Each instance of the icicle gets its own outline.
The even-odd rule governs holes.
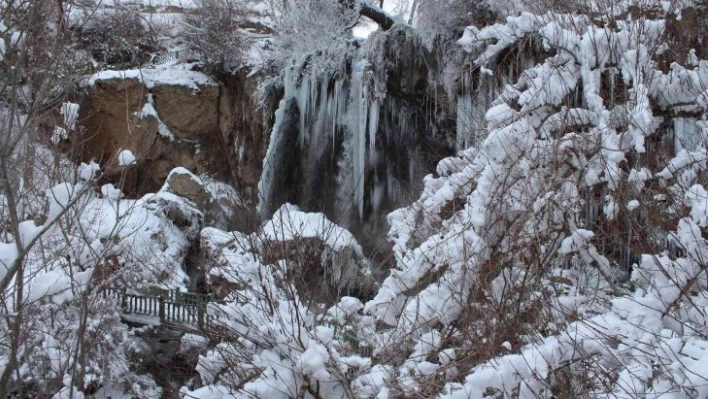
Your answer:
[[[315,77],[310,77],[308,84],[309,93],[308,98],[308,109],[310,110],[307,115],[308,136],[307,137],[308,141],[314,140],[319,134],[318,127],[319,118],[321,117],[318,106],[321,101],[319,100],[320,96],[320,85],[319,80]],[[323,80],[322,85],[326,90],[327,81],[326,77],[321,80]],[[312,120],[313,116],[316,120]]]
[[[369,138],[370,152],[373,154],[376,150],[376,137],[378,128],[379,112],[380,107],[378,100],[374,100],[371,104],[369,116]]]
[[[306,119],[309,112],[310,92],[309,88],[310,78],[306,77],[302,79],[300,86],[296,89],[296,98],[299,111],[299,140],[300,148],[304,148],[307,134],[306,127]]]
[[[340,109],[341,105],[345,103],[341,99],[342,94],[342,90],[343,82],[338,79],[335,83],[334,95],[333,112],[333,121],[332,130],[336,133],[336,124],[339,119]]]
[[[700,143],[702,138],[698,131],[697,132],[696,119],[691,118],[676,117],[673,121],[675,154],[677,154],[684,149],[688,151],[695,151]]]
[[[343,101],[341,97],[343,92],[342,88],[343,82],[339,79],[334,80],[334,86],[332,95],[330,96],[328,92],[329,90],[329,84],[327,84],[327,91],[326,111],[327,117],[326,122],[322,127],[323,129],[327,128],[331,129],[331,137],[333,148],[336,147],[337,124],[340,119],[340,109],[346,102],[346,96]]]
[[[366,152],[367,123],[368,119],[368,97],[363,87],[363,83],[362,81],[361,95],[359,105],[359,114],[357,147],[357,165],[358,165],[356,190],[357,192],[357,202],[359,210],[359,214],[360,218],[363,218],[365,172]]]
[[[365,162],[365,147],[367,127],[368,100],[363,85],[363,74],[368,62],[364,59],[354,63],[351,86],[351,91],[352,95],[350,120],[353,125],[350,129],[352,136],[352,161],[354,184],[355,191],[354,200],[357,206],[360,218],[363,218]]]
[[[329,105],[331,101],[328,96],[329,80],[325,78],[319,86],[319,90],[315,85],[313,92],[316,93],[317,101],[312,105],[313,109],[317,109],[317,115],[312,127],[311,138],[315,148],[318,152],[322,150],[322,145],[324,142],[322,139],[323,135],[329,132],[323,130],[330,128],[329,127],[329,119],[331,118],[331,114]]]
[[[466,92],[462,92],[464,93],[457,98],[457,104],[456,127],[457,131],[456,144],[456,150],[461,151],[475,144],[473,141],[474,130],[473,132],[473,102],[471,96]]]
[[[371,195],[371,200],[373,211],[377,213],[380,208],[382,202],[386,191],[384,184],[376,184]]]
[[[272,183],[275,172],[274,168],[274,159],[283,154],[276,154],[276,149],[282,139],[280,135],[281,127],[285,114],[285,108],[288,102],[295,96],[296,90],[296,83],[293,77],[293,67],[289,67],[285,69],[283,84],[284,82],[284,95],[275,114],[275,120],[271,131],[268,149],[263,160],[263,170],[258,185],[258,211],[263,216],[267,216],[269,202],[272,192]]]
[[[275,121],[270,136],[269,145],[263,161],[263,170],[258,185],[258,211],[263,217],[267,217],[269,202],[271,197],[273,177],[276,172],[274,169],[274,161],[275,157],[282,156],[282,154],[276,154],[276,149],[281,139],[279,134],[281,125],[285,115],[285,107],[291,97],[285,97],[280,103],[275,115]]]
[[[284,99],[288,99],[293,97],[295,92],[296,84],[295,79],[293,79],[293,67],[286,67],[284,71],[284,77],[283,81],[284,85]]]

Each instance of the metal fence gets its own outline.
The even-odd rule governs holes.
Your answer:
[[[206,309],[209,302],[217,302],[213,296],[171,291],[164,295],[154,296],[144,296],[125,293],[127,290],[105,289],[104,296],[117,299],[121,305],[122,313],[128,315],[134,315],[158,317],[161,324],[183,324],[192,325],[202,329],[210,327],[216,317],[207,313]]]

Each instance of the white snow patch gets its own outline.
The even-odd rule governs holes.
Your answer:
[[[121,150],[118,155],[118,162],[119,166],[124,167],[125,167],[137,164],[137,160],[132,151],[125,149],[126,150]]]
[[[103,71],[95,74],[88,78],[87,83],[92,86],[97,82],[102,80],[121,79],[135,79],[142,83],[148,88],[153,88],[159,85],[170,85],[185,86],[195,91],[199,91],[200,87],[205,86],[216,86],[219,84],[208,76],[200,72],[191,70],[194,64],[168,63],[141,69],[118,71]]]

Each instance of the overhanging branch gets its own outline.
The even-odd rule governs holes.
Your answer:
[[[358,0],[339,0],[340,4],[353,9],[358,9],[360,14],[370,19],[379,25],[382,30],[389,30],[396,22],[386,13],[378,7],[363,2]]]

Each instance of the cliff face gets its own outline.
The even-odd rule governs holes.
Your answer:
[[[74,144],[80,144],[80,156],[82,160],[100,159],[106,168],[106,180],[114,182],[121,181],[126,192],[139,195],[159,189],[172,169],[180,165],[198,174],[208,174],[217,179],[245,188],[252,187],[259,176],[260,155],[258,138],[262,140],[262,124],[254,103],[252,92],[254,84],[244,79],[233,78],[224,83],[218,83],[205,75],[179,67],[160,67],[150,70],[99,74],[92,77],[80,102],[79,123],[83,128],[71,138]],[[137,158],[137,164],[126,172],[115,164],[120,150],[130,150]]]
[[[81,160],[100,159],[107,168],[106,180],[123,184],[124,191],[138,195],[157,190],[174,167],[182,166],[197,174],[208,174],[219,180],[232,183],[244,198],[259,204],[262,219],[268,219],[274,211],[287,202],[300,206],[304,211],[323,212],[333,221],[352,230],[368,251],[375,249],[387,230],[385,215],[410,201],[421,187],[423,177],[434,171],[435,163],[442,157],[451,154],[455,142],[454,113],[446,113],[449,103],[429,77],[440,73],[431,63],[431,55],[412,30],[394,29],[377,37],[365,46],[354,42],[338,71],[325,76],[312,74],[305,64],[288,66],[283,83],[284,92],[277,89],[270,92],[272,107],[258,105],[258,78],[239,74],[213,79],[182,65],[158,66],[142,70],[104,73],[92,77],[80,102],[79,122],[84,129],[71,138],[81,145]],[[127,170],[116,167],[116,155],[125,148],[137,156],[137,164]]]

